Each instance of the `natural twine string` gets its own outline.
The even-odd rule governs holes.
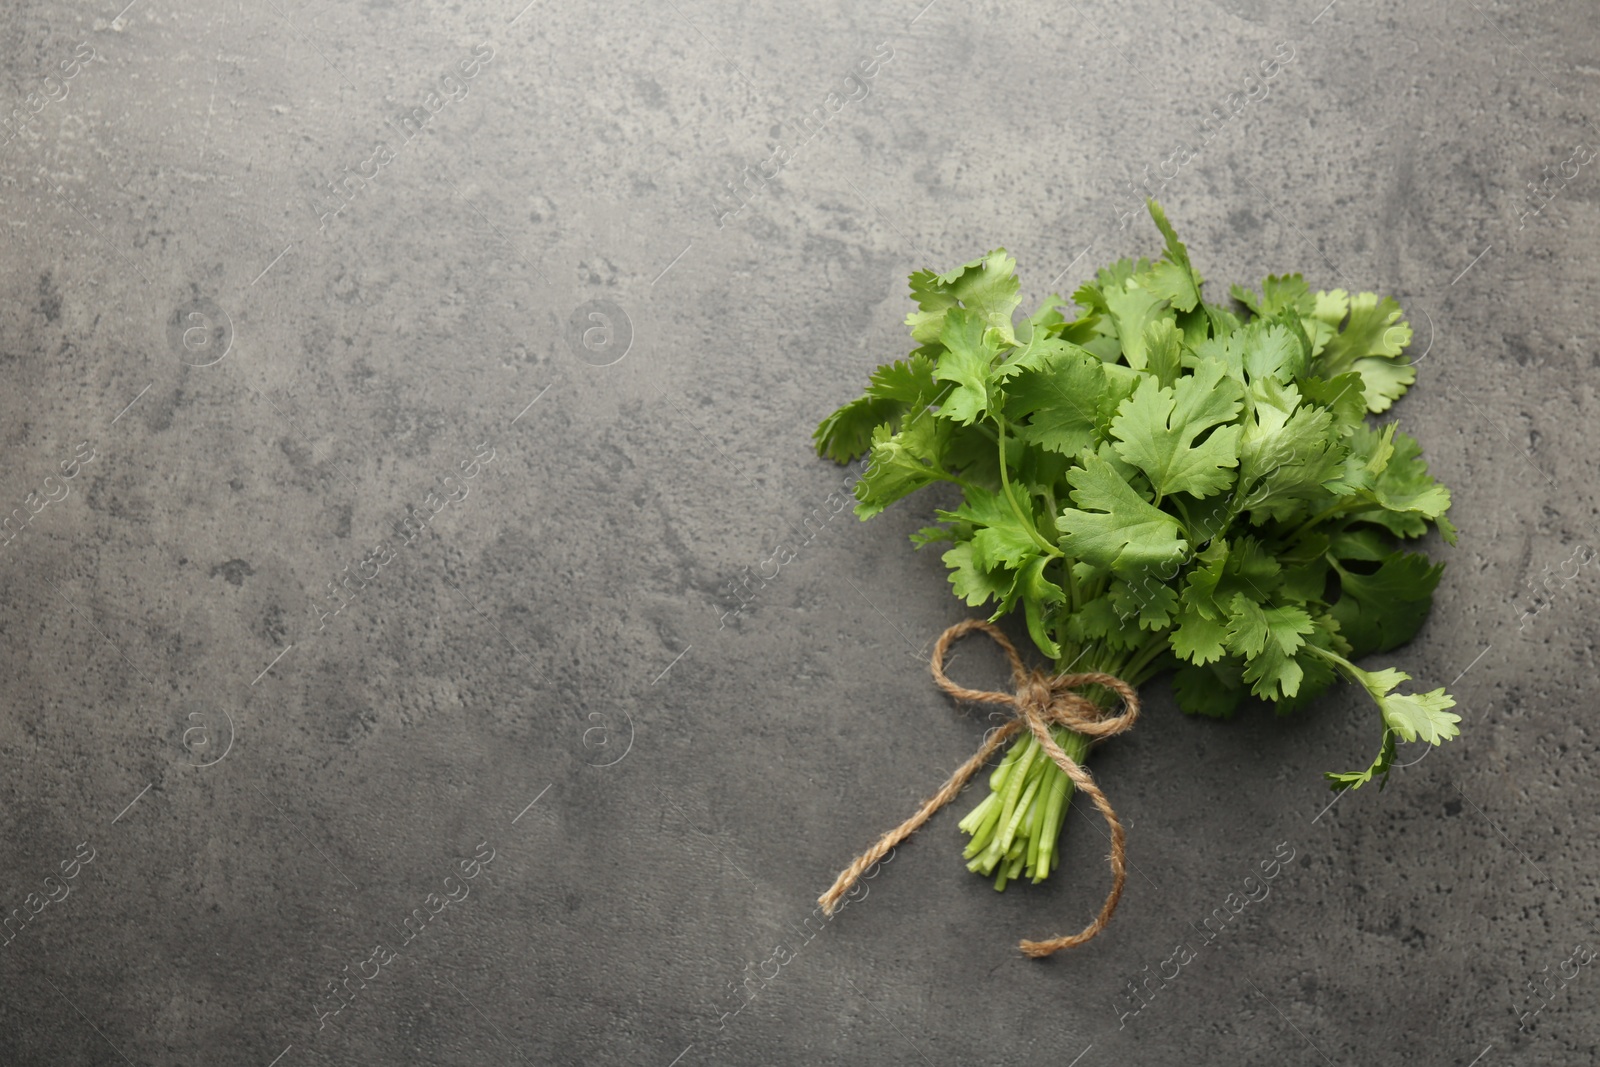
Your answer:
[[[1039,941],[1021,940],[1020,949],[1035,959],[1087,942],[1103,930],[1116,909],[1126,881],[1125,832],[1112,807],[1089,773],[1062,750],[1047,728],[1054,723],[1099,741],[1129,729],[1137,719],[1140,705],[1134,688],[1113,675],[1095,672],[1050,676],[1036,669],[1029,671],[1011,642],[997,627],[982,619],[969,619],[949,627],[937,640],[931,657],[931,672],[938,686],[956,700],[1012,706],[1016,717],[990,733],[980,747],[910,818],[884,835],[840,874],[831,888],[818,901],[829,915],[861,874],[925,823],[934,813],[954,799],[977,770],[1025,725],[1033,734],[1041,747],[1095,805],[1110,826],[1112,886],[1097,917],[1081,933]],[[1003,649],[1011,665],[1015,693],[969,689],[951,681],[943,671],[949,648],[956,640],[974,631],[983,631]],[[1072,690],[1096,683],[1119,694],[1125,709],[1117,716]]]

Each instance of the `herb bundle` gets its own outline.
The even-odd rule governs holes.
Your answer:
[[[1353,661],[1402,646],[1418,633],[1444,566],[1403,545],[1435,527],[1453,545],[1449,490],[1429,475],[1416,440],[1391,423],[1372,425],[1416,379],[1405,349],[1413,336],[1396,301],[1370,293],[1312,292],[1299,274],[1266,277],[1258,292],[1234,285],[1232,308],[1206,303],[1199,274],[1156,202],[1147,205],[1166,243],[1160,258],[1113,262],[1072,295],[1075,308],[1053,295],[1023,319],[1015,261],[1001,248],[947,273],[912,273],[911,355],[876,369],[863,395],[828,415],[814,433],[819,454],[842,463],[870,453],[868,470],[854,488],[863,520],[922,488],[944,482],[959,487],[961,502],[911,538],[920,547],[941,545],[954,593],[971,607],[991,606],[991,622],[1020,609],[1032,640],[1056,670],[1109,674],[1136,686],[1169,668],[1178,705],[1189,714],[1230,718],[1248,693],[1287,713],[1303,708],[1341,674],[1365,688],[1381,714],[1379,753],[1364,770],[1326,774],[1335,791],[1385,781],[1399,741],[1439,744],[1459,733],[1446,691],[1401,692],[1408,675],[1393,668],[1364,670]],[[1056,845],[1073,782],[1025,730],[990,777],[990,794],[962,820],[970,869],[994,878],[997,890],[1020,876],[1039,882],[1058,864]],[[1072,761],[1082,763],[1092,738],[1057,724],[1049,732]],[[1114,702],[1110,690],[1090,685],[1089,697]]]

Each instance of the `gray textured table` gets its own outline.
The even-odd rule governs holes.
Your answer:
[[[19,1],[0,11],[7,121],[0,161],[3,490],[0,759],[3,834],[0,1062],[7,1064],[1303,1064],[1575,1064],[1595,1058],[1596,822],[1594,695],[1595,393],[1597,35],[1587,5],[1171,4],[533,4],[84,2]],[[1318,287],[1394,293],[1415,323],[1420,382],[1396,410],[1454,494],[1461,533],[1423,635],[1393,659],[1461,699],[1463,737],[1332,807],[1319,774],[1369,757],[1375,713],[1346,687],[1292,719],[1187,720],[1158,681],[1138,728],[1098,752],[1093,765],[1129,824],[1134,877],[1110,931],[1044,964],[1021,958],[1015,940],[1078,928],[1105,893],[1104,839],[1081,803],[1068,819],[1061,875],[999,895],[960,867],[954,813],[939,817],[830,922],[812,909],[837,869],[971,751],[985,721],[934,690],[925,663],[932,637],[963,615],[935,555],[910,551],[911,510],[861,525],[829,500],[849,474],[811,455],[809,430],[883,359],[904,352],[905,274],[1006,246],[1021,262],[1027,300],[1074,287],[1101,261],[1160,248],[1149,220],[1120,221],[1138,186],[1157,193],[1213,287],[1299,269]],[[1273,854],[1287,858],[1268,893],[1208,940],[1201,923]],[[957,665],[972,684],[1001,682],[1000,657],[974,646]]]

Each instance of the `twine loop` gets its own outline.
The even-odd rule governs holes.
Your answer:
[[[929,668],[937,685],[951,697],[965,702],[1009,706],[1015,717],[988,734],[978,749],[909,819],[886,833],[839,875],[831,888],[818,901],[829,915],[861,874],[909,836],[955,797],[994,752],[1026,726],[1044,751],[1099,810],[1111,831],[1109,862],[1114,882],[1096,918],[1080,932],[1039,941],[1021,940],[1020,949],[1035,959],[1087,942],[1103,930],[1116,909],[1126,882],[1125,832],[1113,808],[1088,772],[1061,749],[1050,732],[1050,725],[1061,725],[1097,742],[1130,729],[1138,718],[1139,703],[1136,691],[1119,677],[1102,672],[1051,675],[1026,667],[1013,644],[997,627],[981,619],[968,619],[947,628],[936,641]],[[1013,693],[970,689],[950,680],[943,669],[952,643],[976,630],[986,634],[1001,647],[1011,666]],[[1123,709],[1117,714],[1076,691],[1087,685],[1100,685],[1120,696]]]

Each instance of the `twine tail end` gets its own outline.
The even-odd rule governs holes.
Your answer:
[[[1026,955],[1034,959],[1044,959],[1063,949],[1077,946],[1091,940],[1098,932],[1056,938],[1041,942],[1024,939],[1019,942],[1019,948]]]
[[[856,875],[852,870],[848,869],[839,875],[832,887],[827,891],[817,898],[817,902],[822,908],[825,914],[831,917],[837,909],[841,899],[856,881]]]

